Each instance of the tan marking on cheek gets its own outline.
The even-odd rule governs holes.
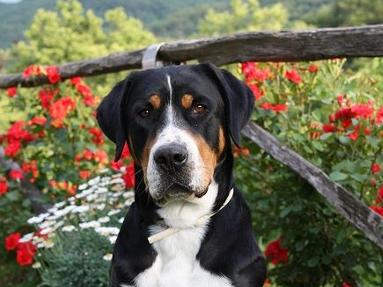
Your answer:
[[[219,143],[218,148],[218,153],[219,157],[223,152],[225,147],[225,139],[224,132],[222,126],[219,129],[219,134],[218,139]]]
[[[154,109],[159,109],[161,104],[161,99],[159,95],[152,95],[149,100],[150,104],[152,105]]]
[[[155,143],[155,139],[149,139],[145,145],[142,155],[140,163],[144,174],[144,180],[147,185],[147,170],[149,159],[150,153],[152,148]]]
[[[189,94],[185,94],[185,96],[184,94],[181,100],[181,104],[183,108],[188,109],[190,108],[193,102],[193,96]]]
[[[200,156],[203,162],[203,176],[202,181],[204,186],[207,187],[210,183],[213,177],[214,172],[217,162],[217,155],[214,151],[203,138],[202,136],[193,134],[192,137],[194,138],[198,148]]]

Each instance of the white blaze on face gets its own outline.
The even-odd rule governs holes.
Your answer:
[[[202,186],[202,180],[203,176],[204,164],[199,153],[199,150],[194,138],[184,129],[182,127],[181,123],[177,122],[176,116],[173,107],[173,89],[171,83],[171,78],[167,74],[166,79],[169,90],[169,105],[165,108],[166,118],[166,122],[164,127],[158,134],[150,151],[147,172],[147,179],[149,192],[153,198],[157,198],[160,196],[161,180],[161,175],[155,162],[154,161],[154,154],[159,148],[170,144],[178,144],[182,145],[186,148],[188,155],[187,164],[191,170],[189,186],[192,190],[201,191],[202,188],[207,188]]]

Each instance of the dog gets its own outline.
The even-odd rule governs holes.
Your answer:
[[[110,287],[130,286],[145,287],[250,287],[263,286],[266,274],[265,260],[257,244],[253,233],[250,212],[239,190],[234,186],[232,144],[240,145],[240,131],[249,120],[254,105],[254,96],[249,88],[229,72],[208,63],[194,65],[169,66],[134,72],[117,84],[103,100],[97,110],[97,119],[102,130],[116,145],[115,161],[119,159],[126,143],[129,147],[135,166],[135,200],[124,220],[114,247],[110,276]]]

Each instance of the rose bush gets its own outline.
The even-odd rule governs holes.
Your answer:
[[[256,96],[256,106],[253,116],[254,120],[285,143],[328,173],[331,179],[343,185],[366,203],[375,211],[382,215],[383,174],[381,168],[383,161],[383,126],[382,122],[383,102],[381,86],[370,75],[347,70],[344,66],[345,60],[332,60],[323,62],[292,64],[269,64],[243,63],[238,72],[242,75]],[[237,159],[236,173],[251,205],[255,231],[265,250],[265,254],[269,261],[269,286],[381,286],[381,280],[383,252],[342,219],[314,189],[296,175],[249,142],[245,142],[244,146],[250,151]]]

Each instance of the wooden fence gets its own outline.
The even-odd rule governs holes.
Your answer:
[[[286,31],[272,33],[272,32],[241,33],[228,36],[175,42],[162,45],[158,52],[157,59],[169,63],[178,63],[195,60],[200,62],[207,61],[220,65],[248,61],[300,61],[317,60],[349,57],[383,57],[383,25],[344,28],[332,28],[298,32]],[[306,180],[334,207],[336,211],[378,246],[383,249],[383,218],[377,214],[350,192],[330,179],[324,172],[281,143],[272,135],[253,122],[251,122],[243,129],[243,134],[263,149],[273,157],[293,170]],[[78,76],[91,76],[141,68],[143,55],[146,49],[138,50],[138,51],[114,54],[96,59],[74,62],[59,66],[59,70],[62,80]],[[0,75],[0,88],[4,89],[12,86],[33,87],[48,83],[48,79],[44,75],[32,78],[23,78],[22,74]],[[0,163],[5,163],[4,158]],[[0,160],[2,155],[0,151]]]

